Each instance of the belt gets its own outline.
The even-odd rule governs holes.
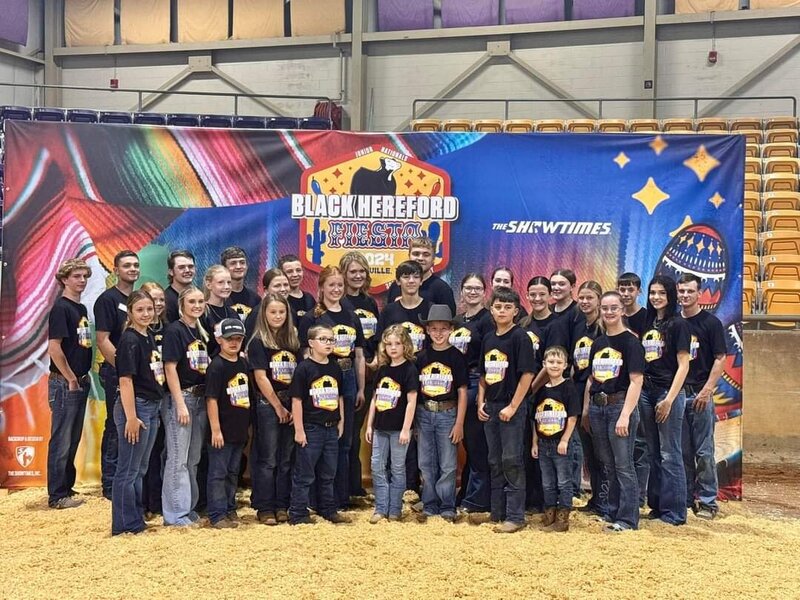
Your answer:
[[[688,385],[684,385],[683,389],[687,397],[693,397],[697,395],[702,388],[698,388],[698,386]]]
[[[332,421],[330,422],[326,422],[319,424],[322,425],[324,427],[328,428],[337,426],[339,422],[340,421]]]
[[[592,402],[597,406],[615,405],[621,401],[625,401],[626,392],[617,392],[609,394],[602,392],[591,395]]]
[[[337,363],[341,370],[345,371],[349,370],[353,368],[353,362],[351,358],[337,358]]]
[[[206,384],[199,384],[197,385],[191,386],[187,388],[183,388],[182,391],[187,392],[194,396],[201,398],[205,396]]]
[[[88,373],[77,378],[78,384],[83,385],[90,383],[90,377]],[[68,383],[68,380],[61,373],[55,372],[50,372],[49,375],[52,378],[61,380]]]
[[[422,405],[424,409],[430,412],[442,412],[457,407],[457,402],[452,400],[439,402],[431,400],[425,400]]]

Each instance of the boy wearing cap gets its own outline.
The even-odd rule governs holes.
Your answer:
[[[419,316],[431,341],[430,346],[419,353],[416,361],[419,372],[420,389],[415,428],[418,433],[418,457],[424,483],[422,489],[423,511],[418,514],[418,522],[425,522],[429,516],[438,515],[452,523],[455,519],[457,447],[463,437],[463,428],[467,402],[468,370],[464,355],[448,341],[454,329],[454,320],[450,308],[445,304],[435,304],[430,307],[427,318]]]
[[[248,364],[239,355],[245,335],[245,327],[239,319],[228,318],[219,323],[216,339],[220,349],[219,354],[211,361],[206,374],[206,389],[207,409],[211,432],[208,455],[207,507],[212,528],[232,528],[238,525],[235,496],[243,450],[248,440],[248,432],[250,421],[250,403],[248,379]]]

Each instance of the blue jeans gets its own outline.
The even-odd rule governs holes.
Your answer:
[[[375,513],[387,516],[401,516],[403,494],[405,490],[405,461],[408,445],[401,445],[399,441],[400,431],[383,431],[375,430],[373,434],[371,466],[375,499]],[[388,470],[391,474],[391,480],[387,475],[387,462],[390,466]]]
[[[676,398],[666,422],[656,424],[655,406],[666,397],[667,390],[649,388],[642,391],[639,402],[642,420],[644,424],[650,458],[650,477],[648,485],[648,504],[661,520],[671,524],[678,525],[685,523],[687,514],[686,500],[687,496],[686,485],[686,474],[683,461],[681,435],[683,426],[685,403],[685,395],[682,390]]]
[[[545,508],[572,508],[573,486],[573,470],[572,457],[568,448],[567,454],[561,456],[557,451],[560,440],[560,435],[552,438],[539,438],[538,442],[539,458],[543,489]]]
[[[489,421],[485,422],[484,429],[486,436],[491,479],[491,520],[496,521],[509,521],[515,523],[524,523],[526,483],[525,467],[523,457],[523,441],[527,412],[526,402],[522,403],[510,421],[506,422],[500,420],[499,413],[508,404],[504,402],[493,402],[485,404],[485,410],[490,416]]]
[[[168,395],[162,405],[161,415],[165,430],[165,446],[167,456],[164,471],[162,493],[162,508],[165,525],[188,525],[194,521],[190,516],[198,501],[199,491],[197,480],[197,470],[208,427],[208,421],[205,398],[194,396],[188,391],[183,391],[183,399],[189,412],[190,422],[187,426],[179,424],[177,418],[177,404]]]
[[[292,424],[281,424],[273,407],[262,397],[255,404],[255,418],[253,424],[253,437],[250,455],[250,464],[252,488],[251,505],[254,510],[273,512],[277,510],[288,510],[291,490],[291,474],[294,451],[294,430]]]
[[[463,499],[461,503],[464,508],[473,512],[489,512],[491,492],[488,458],[488,451],[484,429],[484,423],[478,419],[476,402],[479,376],[471,373],[467,393],[467,406],[465,415],[463,444],[466,454],[466,461],[462,476]]]
[[[604,464],[609,483],[608,502],[608,517],[618,524],[631,529],[637,529],[639,517],[638,484],[633,461],[633,452],[636,429],[639,421],[639,411],[635,408],[629,419],[629,433],[627,437],[621,437],[616,434],[615,428],[623,407],[623,401],[613,405],[600,406],[590,403],[590,423],[596,456]]]
[[[592,437],[590,432],[587,432],[581,427],[580,422],[575,426],[580,436],[585,459],[590,478],[592,496],[587,505],[592,511],[601,515],[608,515],[608,478],[605,472],[605,467],[596,454]]]
[[[709,401],[703,411],[697,413],[693,407],[695,395],[686,397],[682,436],[683,458],[686,472],[687,490],[687,506],[693,506],[696,499],[701,507],[717,512],[718,477],[714,452],[715,448],[714,431],[715,417],[713,400]]]
[[[207,505],[208,514],[211,524],[217,523],[224,518],[227,514],[236,510],[236,493],[241,460],[245,444],[232,444],[225,442],[222,448],[214,448],[211,444],[207,444],[208,460]]]
[[[642,508],[647,502],[647,496],[648,484],[650,476],[650,456],[643,421],[640,420],[636,433],[634,445],[634,463],[639,489],[639,504]]]
[[[334,487],[337,507],[345,508],[349,504],[350,492],[350,454],[355,423],[355,404],[357,392],[357,385],[355,369],[351,368],[343,372],[343,388],[340,392],[344,402],[344,432],[337,442],[339,447]]]
[[[579,433],[574,430],[569,442],[568,451],[568,455],[570,459],[570,469],[573,493],[575,497],[579,497],[581,493],[584,456],[584,451]]]
[[[440,412],[431,412],[420,406],[415,414],[415,426],[418,436],[418,453],[419,467],[423,478],[422,493],[423,509],[426,515],[455,515],[456,478],[457,462],[457,445],[453,444],[449,437],[456,421],[457,408],[453,408]]]
[[[147,469],[151,451],[155,441],[159,424],[159,413],[161,401],[151,401],[136,397],[135,402],[136,417],[145,425],[139,431],[139,441],[134,444],[129,443],[125,436],[126,419],[121,400],[117,399],[113,412],[118,442],[117,466],[112,487],[112,536],[127,532],[134,533],[141,532],[145,527],[142,499],[142,480]]]
[[[307,443],[305,447],[296,444],[289,515],[291,523],[308,517],[309,495],[311,486],[316,480],[317,500],[317,512],[324,518],[328,518],[338,510],[334,490],[334,480],[336,475],[339,452],[338,430],[335,425],[328,427],[319,424],[305,423],[304,427]]]
[[[107,362],[102,362],[99,371],[99,377],[104,389],[106,412],[106,417],[101,442],[101,471],[102,493],[107,498],[111,497],[112,485],[115,475],[118,449],[117,430],[114,415],[114,407],[118,392],[118,380],[116,369]]]
[[[76,471],[74,463],[82,432],[89,387],[89,382],[83,384],[78,390],[70,391],[66,380],[51,374],[48,383],[48,399],[51,412],[51,426],[50,439],[48,444],[47,471],[48,503],[51,507],[59,500],[68,496],[76,480]]]

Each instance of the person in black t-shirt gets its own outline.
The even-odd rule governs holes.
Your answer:
[[[207,499],[208,515],[213,528],[233,528],[238,526],[239,517],[236,511],[236,492],[243,450],[247,443],[251,408],[248,369],[246,361],[239,355],[245,336],[244,324],[237,318],[228,318],[221,321],[216,335],[219,353],[211,362],[207,371],[205,393],[210,430],[210,442],[208,446],[208,468]]]
[[[380,316],[376,334],[381,335],[383,330],[393,324],[401,324],[408,330],[416,355],[425,347],[427,340],[420,316],[428,313],[431,303],[420,295],[419,291],[422,274],[422,269],[416,261],[404,261],[395,270],[396,281],[400,290],[400,294],[395,301],[386,304]]]
[[[419,263],[422,270],[422,276],[419,294],[431,304],[445,304],[449,306],[453,314],[456,310],[454,296],[452,290],[448,284],[432,272],[436,253],[434,242],[429,237],[413,237],[409,242],[409,260]],[[400,285],[395,281],[390,285],[387,296],[387,306],[396,300],[401,294]]]
[[[375,510],[369,522],[375,524],[387,517],[394,521],[400,521],[406,477],[406,452],[411,436],[419,385],[419,374],[413,362],[413,345],[406,329],[399,325],[391,325],[383,332],[378,350],[380,366],[377,372],[375,390],[370,404],[366,430],[366,441],[372,445],[371,466],[375,499]],[[391,480],[387,475],[391,472]]]
[[[178,301],[179,294],[186,288],[193,284],[194,279],[196,272],[194,255],[188,250],[184,249],[180,249],[170,253],[167,259],[167,277],[169,284],[165,291],[165,295],[166,307],[165,314],[167,322],[171,322],[175,321],[179,318]]]
[[[290,288],[286,275],[279,268],[273,268],[265,271],[262,277],[262,285],[264,292],[264,298],[270,295],[275,295],[283,298],[289,300],[289,292]],[[250,312],[244,321],[246,330],[246,339],[251,339],[255,331],[259,310],[255,310]],[[293,326],[298,327],[299,319],[290,302],[290,312]]]
[[[304,278],[304,270],[300,259],[296,255],[290,254],[279,257],[278,268],[281,269],[287,278],[290,287],[287,298],[291,308],[295,323],[299,323],[300,319],[307,313],[312,311],[316,305],[316,301],[313,295],[300,289],[302,283]]]
[[[490,279],[490,283],[492,291],[499,287],[506,287],[514,290],[514,272],[507,266],[498,266],[493,271]],[[520,309],[515,321],[517,324],[523,319],[527,317],[528,313],[524,306],[520,305]]]
[[[63,509],[79,506],[83,502],[71,497],[77,493],[72,488],[76,480],[75,458],[81,437],[90,382],[88,373],[92,362],[92,333],[87,309],[81,302],[81,296],[92,273],[91,269],[83,259],[68,259],[59,266],[55,278],[62,290],[62,294],[56,301],[49,314],[48,323],[48,352],[50,359],[50,373],[48,383],[48,399],[51,412],[51,426],[47,460],[48,505],[52,508]]]
[[[575,273],[570,269],[557,269],[550,275],[550,281],[552,288],[552,297],[555,302],[552,306],[553,313],[558,318],[564,318],[571,319],[577,311],[577,303],[572,296],[572,292],[577,280]]]
[[[141,484],[158,431],[160,406],[164,395],[165,376],[162,359],[149,328],[155,313],[154,303],[148,293],[138,289],[129,295],[126,307],[128,316],[125,329],[120,337],[116,350],[116,369],[119,376],[119,399],[114,406],[114,419],[118,436],[118,462],[112,486],[112,536],[124,533],[139,533],[145,529],[144,514],[141,498]]]
[[[135,283],[139,279],[140,265],[138,257],[132,250],[122,250],[114,256],[114,273],[117,279],[116,285],[101,293],[94,305],[94,314],[97,339],[97,347],[104,359],[99,370],[99,376],[104,389],[106,415],[101,443],[101,471],[102,493],[105,498],[111,499],[112,485],[116,468],[118,443],[113,415],[118,388],[118,380],[115,357],[118,343],[126,322],[127,314],[126,303]]]
[[[724,369],[726,355],[725,332],[722,324],[716,316],[700,308],[699,301],[700,278],[693,274],[687,273],[680,276],[677,284],[678,300],[681,305],[683,318],[687,321],[691,335],[690,366],[685,384],[686,400],[682,437],[684,462],[687,478],[687,503],[699,518],[709,520],[714,518],[718,511],[717,497],[718,483],[715,457],[714,426],[715,418],[713,392]]]
[[[292,416],[295,434],[296,450],[289,514],[290,524],[312,524],[308,511],[311,484],[317,483],[317,512],[325,519],[333,523],[349,523],[350,518],[338,512],[334,481],[341,456],[340,440],[345,431],[346,412],[342,394],[343,382],[342,370],[337,363],[329,358],[336,342],[333,330],[326,325],[315,325],[307,330],[308,358],[299,364],[295,372],[289,390],[292,401]]]
[[[244,284],[248,269],[247,255],[241,247],[233,246],[224,249],[220,256],[220,264],[229,270],[231,277],[231,291],[228,301],[229,305],[237,314],[244,323],[253,309],[257,307],[261,299],[256,292],[248,288]]]
[[[206,270],[203,280],[203,288],[206,300],[206,311],[201,320],[204,328],[210,335],[208,346],[209,357],[213,359],[220,350],[216,342],[218,324],[224,319],[235,318],[241,320],[239,314],[228,305],[231,291],[231,279],[229,271],[221,265],[213,265]]]

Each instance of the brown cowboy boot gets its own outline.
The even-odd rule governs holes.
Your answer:
[[[556,532],[565,532],[569,530],[569,525],[570,509],[564,508],[559,508],[556,512],[556,518],[555,522],[551,525],[550,530]]]
[[[556,518],[556,507],[549,507],[545,509],[542,518],[541,523],[544,528],[548,528],[555,522]]]

